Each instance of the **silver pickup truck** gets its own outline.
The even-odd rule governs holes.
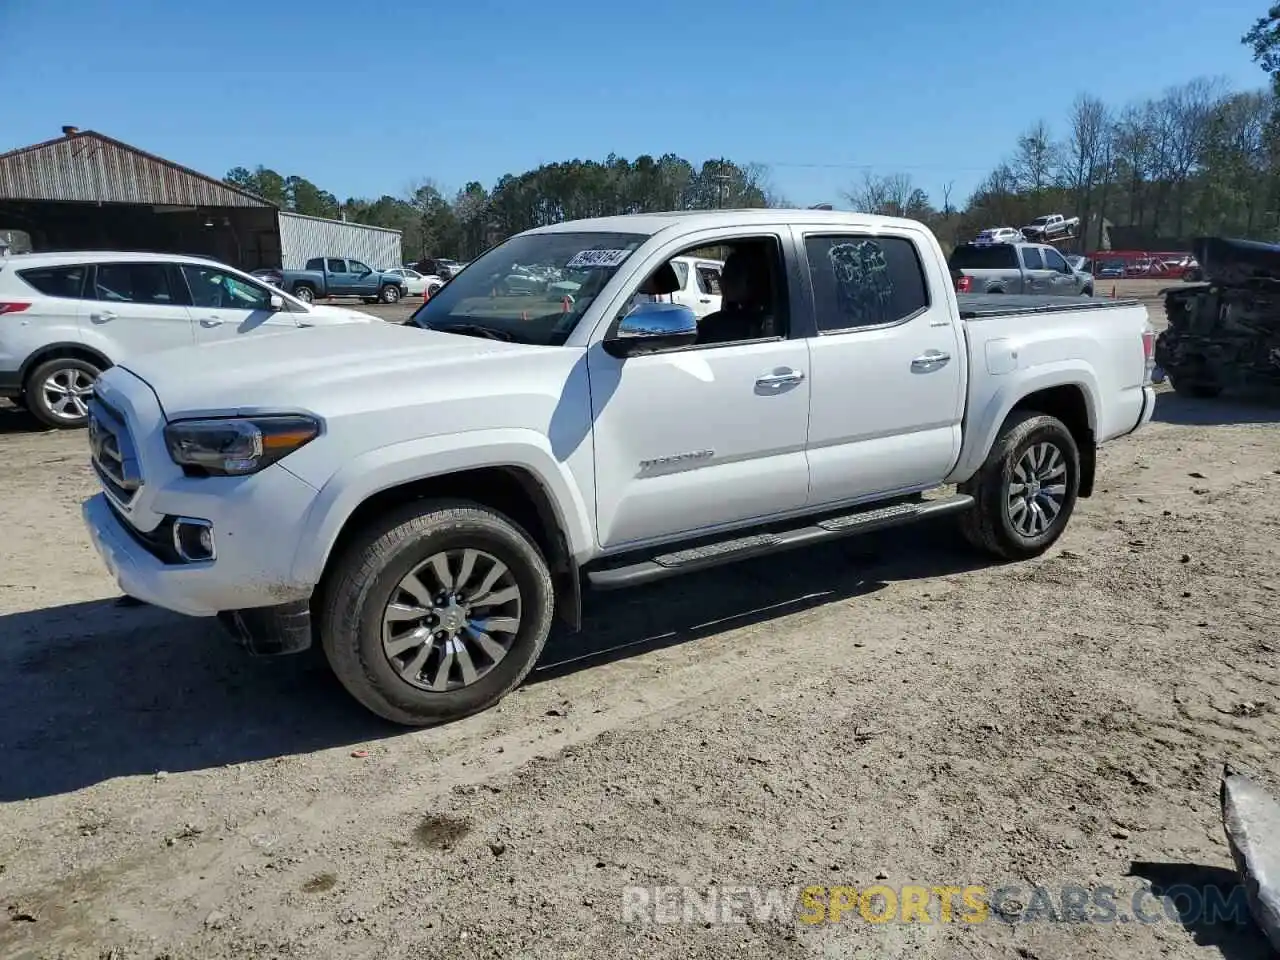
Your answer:
[[[1049,245],[1028,243],[969,243],[956,246],[948,262],[958,293],[993,293],[1071,296],[1093,296],[1094,282],[1092,274],[1075,271],[1059,251]]]

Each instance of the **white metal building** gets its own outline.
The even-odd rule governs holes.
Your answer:
[[[356,259],[377,270],[393,269],[401,265],[402,234],[397,230],[307,216],[280,210],[278,218],[282,267],[286,269],[302,269],[307,260],[319,256],[332,256]]]

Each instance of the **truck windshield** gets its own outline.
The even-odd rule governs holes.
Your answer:
[[[1014,246],[1007,244],[994,244],[990,245],[963,245],[955,248],[948,263],[952,269],[968,270],[997,269],[1016,269],[1018,265]]]
[[[425,329],[455,332],[527,344],[562,345],[605,284],[648,236],[643,234],[586,231],[538,233],[514,237],[480,256],[416,311],[408,322]]]

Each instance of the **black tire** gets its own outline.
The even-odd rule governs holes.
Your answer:
[[[386,304],[396,304],[401,298],[399,287],[392,284],[387,284],[382,287],[379,293],[379,299]]]
[[[1086,286],[1083,291],[1083,295],[1087,297],[1094,297],[1094,288],[1091,286]]]
[[[310,303],[314,302],[315,296],[315,289],[309,284],[301,283],[294,286],[293,295],[305,303]]]
[[[321,642],[329,664],[344,687],[369,710],[390,721],[407,726],[426,726],[463,718],[494,705],[519,684],[537,663],[550,629],[554,605],[553,584],[545,560],[529,535],[502,515],[473,501],[438,500],[413,503],[376,521],[358,536],[337,560],[325,590],[320,620]],[[519,624],[506,655],[472,684],[443,692],[433,692],[413,686],[393,668],[382,645],[382,616],[403,578],[436,553],[470,548],[485,552],[506,565],[520,594]]]
[[[1056,418],[1033,411],[1012,414],[1000,431],[984,464],[974,476],[959,486],[959,492],[974,496],[975,507],[961,517],[961,530],[968,541],[975,547],[1000,559],[1017,560],[1038,556],[1050,547],[1065,529],[1076,504],[1080,474],[1080,459],[1077,445],[1069,430]],[[1042,531],[1030,536],[1016,528],[1009,506],[1015,471],[1028,451],[1046,443],[1057,450],[1065,466],[1065,490],[1057,513]]]
[[[62,429],[72,429],[83,428],[87,422],[87,412],[72,416],[61,413],[52,401],[51,392],[45,389],[46,384],[55,379],[60,380],[70,386],[79,384],[86,376],[91,384],[102,372],[98,366],[82,359],[62,357],[48,360],[35,367],[28,375],[24,384],[23,402],[31,415],[46,426]]]

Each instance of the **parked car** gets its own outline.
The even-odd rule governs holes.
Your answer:
[[[98,440],[90,451],[103,488],[82,507],[91,540],[125,593],[165,608],[218,619],[253,652],[296,653],[317,639],[340,682],[368,709],[399,724],[422,725],[463,717],[494,704],[521,682],[539,658],[554,617],[580,626],[582,590],[625,587],[925,518],[954,517],[975,547],[1006,561],[1038,556],[1062,535],[1078,499],[1095,493],[1095,446],[1139,429],[1153,415],[1152,333],[1145,308],[1134,301],[958,297],[949,286],[946,259],[932,232],[916,221],[823,211],[763,209],[602,218],[536,228],[494,246],[416,311],[410,324],[323,330],[227,346],[214,367],[197,351],[172,351],[107,371],[91,404]],[[545,314],[495,305],[488,284],[518,263],[549,263],[589,272],[570,311],[547,302]],[[712,242],[728,251],[722,273],[723,309],[700,319],[682,303],[632,303],[637,292],[674,293],[680,286],[672,261]],[[121,472],[115,450],[134,466]]]
[[[396,303],[407,293],[403,278],[392,274],[373,270],[362,262],[354,259],[331,257],[318,257],[308,260],[303,271],[283,270],[282,288],[305,302],[311,302],[318,297],[357,297],[369,302]]]
[[[383,271],[389,276],[398,277],[403,281],[407,295],[414,297],[422,297],[429,289],[433,292],[443,286],[445,279],[435,275],[425,275],[413,269],[404,267]]]
[[[975,239],[976,243],[1022,243],[1027,239],[1019,229],[1011,227],[993,227],[981,231]]]
[[[279,268],[260,268],[250,272],[252,276],[279,289],[283,289],[284,276],[283,271]]]
[[[1070,237],[1078,231],[1079,225],[1079,217],[1067,218],[1060,214],[1052,214],[1035,218],[1031,223],[1021,228],[1021,232],[1027,240],[1038,241]]]
[[[1103,261],[1097,273],[1098,279],[1119,279],[1125,276],[1126,262],[1122,259],[1111,259]]]
[[[957,292],[966,293],[1054,295],[1067,296],[1094,295],[1093,276],[1075,270],[1057,250],[1049,245],[1028,243],[1004,244],[961,244],[954,249],[948,262]]]
[[[722,308],[721,278],[724,265],[723,261],[689,257],[677,257],[670,260],[679,282],[679,288],[665,297],[654,298],[687,306],[700,318],[718,311]]]
[[[332,324],[380,322],[375,317],[353,310],[306,304],[237,270],[205,258],[144,253],[91,251],[16,255],[0,260],[0,395],[16,401],[46,426],[72,428],[86,425],[89,400],[100,372],[146,353],[191,345],[205,345],[255,334]]]

